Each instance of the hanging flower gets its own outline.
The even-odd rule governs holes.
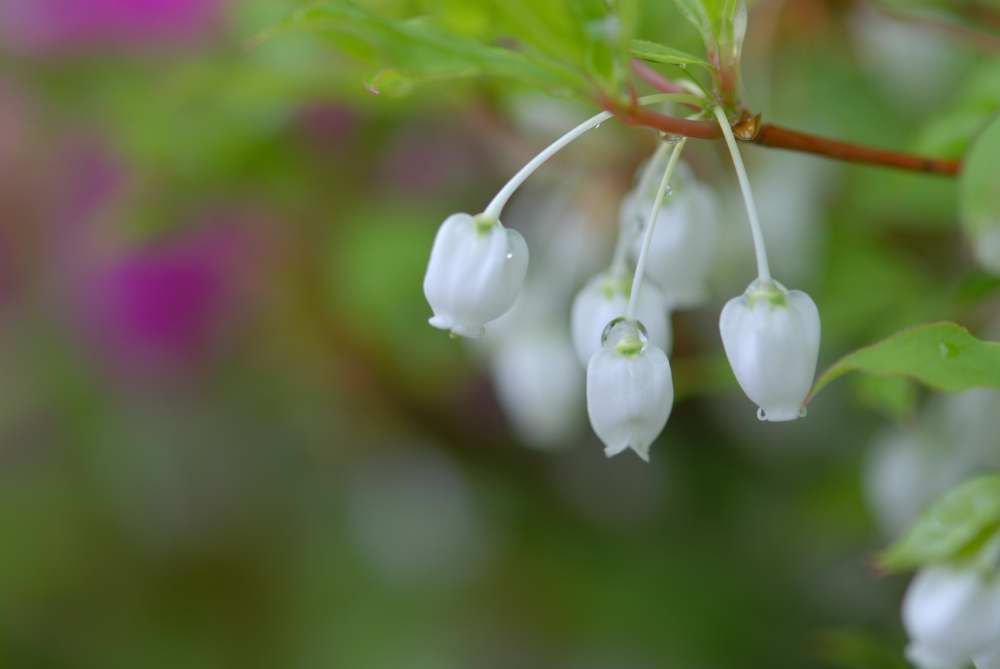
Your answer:
[[[485,333],[485,324],[498,318],[511,308],[524,281],[528,263],[528,247],[519,232],[504,227],[499,220],[482,215],[475,217],[462,212],[448,217],[440,227],[434,242],[424,282],[424,293],[435,315],[428,321],[435,327],[466,337],[479,337]]]
[[[574,300],[571,315],[571,327],[574,346],[581,363],[586,366],[594,355],[602,349],[601,340],[603,332],[610,322],[625,315],[627,309],[631,286],[631,276],[616,277],[609,273],[601,273],[590,279]],[[637,311],[637,318],[646,328],[650,342],[662,351],[669,351],[672,345],[672,335],[667,304],[662,292],[655,286],[645,281],[640,287]]]
[[[621,318],[609,324],[603,339],[603,349],[591,358],[587,370],[587,407],[592,428],[605,445],[606,456],[611,457],[631,448],[643,461],[648,461],[650,445],[664,428],[671,412],[673,397],[672,375],[668,359],[661,349],[648,343],[642,323]]]
[[[707,282],[717,250],[718,224],[714,194],[688,174],[685,179],[683,175],[671,189],[672,196],[661,208],[650,245],[647,272],[660,288],[671,307],[693,307],[705,301],[707,294]],[[647,225],[652,201],[652,195],[635,192],[627,196],[622,209],[623,226],[629,225],[629,219],[637,222],[640,229]],[[641,239],[641,234],[635,238],[632,254],[638,256]]]
[[[812,384],[817,361],[820,335],[820,321],[816,305],[806,293],[796,290],[789,291],[778,282],[757,280],[750,285],[744,294],[729,301],[721,311],[720,330],[726,354],[738,382],[748,397],[758,405],[758,418],[770,421],[789,421],[804,415],[802,404]]]
[[[908,588],[903,604],[903,622],[911,641],[907,649],[907,656],[919,669],[960,669],[975,659],[978,669],[984,669],[995,662],[1000,638],[1000,579],[996,578],[996,554],[1000,546],[997,536],[973,558],[964,562],[926,567],[917,574]]]

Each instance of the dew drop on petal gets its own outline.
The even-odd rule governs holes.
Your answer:
[[[767,417],[765,412],[763,408],[758,408],[757,411],[757,416],[758,420],[763,422],[767,420]]]
[[[939,349],[940,355],[944,358],[954,358],[958,356],[960,352],[958,346],[950,342],[939,342]]]

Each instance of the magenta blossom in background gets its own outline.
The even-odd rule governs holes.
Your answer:
[[[191,231],[126,252],[93,268],[80,286],[79,305],[86,332],[101,354],[118,370],[138,375],[167,373],[184,370],[204,359],[213,349],[220,335],[237,315],[246,293],[250,267],[256,265],[253,227],[238,216],[220,221],[216,219],[199,223]]]
[[[23,51],[42,52],[68,49],[115,46],[139,46],[188,41],[213,30],[219,23],[223,0],[0,0],[0,38],[5,46]]]

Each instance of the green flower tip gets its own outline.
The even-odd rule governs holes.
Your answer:
[[[621,355],[630,357],[640,354],[644,347],[643,341],[638,336],[623,336],[621,340],[615,345],[616,352]]]

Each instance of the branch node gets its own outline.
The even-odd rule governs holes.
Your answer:
[[[745,109],[743,109],[736,123],[732,125],[733,134],[738,140],[751,142],[755,141],[760,132],[762,115],[760,113],[754,114]]]

